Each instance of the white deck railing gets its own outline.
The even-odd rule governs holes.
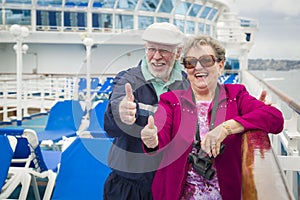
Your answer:
[[[272,105],[276,107],[282,111],[285,119],[284,128],[283,132],[278,135],[269,134],[270,140],[272,144],[272,148],[277,155],[282,170],[284,170],[287,180],[288,185],[291,189],[296,199],[298,198],[298,178],[300,171],[300,125],[299,127],[300,121],[300,105],[296,103],[293,99],[284,94],[283,92],[272,86],[263,80],[257,77],[252,73],[248,71],[242,71],[242,83],[245,84],[249,92],[253,95],[257,97],[259,96],[261,91],[266,89],[267,93],[267,99],[272,102]]]
[[[33,108],[37,110],[37,113],[45,113],[53,106],[56,101],[67,99],[72,99],[74,94],[74,86],[78,80],[76,77],[48,76],[27,75],[23,77],[22,84],[22,93],[21,97],[22,113],[22,117],[28,117],[33,113],[29,113],[30,108]],[[10,122],[16,117],[12,115],[17,111],[17,95],[16,91],[17,85],[15,75],[6,75],[0,77],[0,116],[2,116],[2,122]]]
[[[101,87],[102,82],[108,78],[102,75],[94,75],[90,78],[98,78],[98,87],[91,90],[92,97],[90,96],[89,100],[87,98],[87,90],[79,87],[79,83],[81,78],[86,79],[86,75],[74,75],[70,74],[60,75],[45,75],[41,74],[31,75],[23,75],[22,80],[22,87],[21,102],[22,108],[17,108],[17,83],[15,74],[9,74],[5,75],[1,74],[0,77],[0,121],[5,122],[10,122],[16,118],[15,113],[17,113],[17,109],[21,109],[22,113],[21,119],[28,117],[36,113],[32,113],[33,109],[38,113],[46,113],[56,102],[61,100],[72,99],[77,100],[92,101],[98,91]],[[95,82],[93,86],[95,88]]]

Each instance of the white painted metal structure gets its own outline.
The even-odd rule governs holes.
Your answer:
[[[228,50],[228,56],[239,60],[244,69],[247,65],[247,55],[253,43],[253,39],[258,28],[258,23],[253,19],[241,18],[231,11],[229,5],[226,1],[180,0],[84,0],[24,0],[20,1],[12,0],[2,0],[0,14],[0,47],[2,51],[0,59],[6,61],[0,64],[0,73],[7,73],[14,72],[14,61],[10,47],[16,42],[9,30],[10,26],[14,24],[25,26],[29,29],[29,36],[22,41],[29,46],[29,50],[24,57],[24,73],[40,73],[59,74],[63,73],[76,74],[81,73],[80,65],[85,56],[83,44],[84,38],[89,37],[93,39],[92,56],[102,61],[101,65],[94,60],[91,64],[91,74],[101,74],[108,71],[100,68],[109,68],[109,73],[115,73],[126,67],[136,65],[136,58],[143,55],[143,42],[141,38],[142,31],[150,24],[154,22],[168,21],[175,24],[186,34],[204,33],[219,38],[225,45]],[[51,64],[47,61],[50,56]]]

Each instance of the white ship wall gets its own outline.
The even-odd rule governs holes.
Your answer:
[[[86,57],[85,46],[82,44],[28,44],[29,49],[26,54],[23,54],[23,73],[54,74],[86,74]],[[91,74],[115,74],[121,70],[137,65],[137,64],[144,54],[144,50],[142,45],[116,45],[100,44],[93,46],[91,56]],[[16,55],[12,43],[2,43],[0,46],[0,73],[16,73]]]

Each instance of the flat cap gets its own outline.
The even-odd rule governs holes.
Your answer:
[[[162,22],[160,23],[154,23],[150,25],[150,26],[146,28],[142,36],[142,39],[149,42],[159,43],[169,45],[178,45],[182,43],[184,38],[184,34],[174,25],[170,23],[166,22]]]

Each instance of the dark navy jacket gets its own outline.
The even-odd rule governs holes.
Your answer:
[[[140,136],[141,129],[147,124],[148,116],[153,114],[156,110],[158,102],[158,98],[154,88],[150,81],[146,81],[142,73],[140,64],[139,66],[120,72],[115,78],[113,84],[113,91],[110,97],[108,106],[105,114],[104,125],[105,130],[108,136],[114,138],[114,144],[111,148],[109,153],[108,162],[113,171],[122,176],[128,179],[132,179],[147,190],[151,190],[151,186],[153,177],[153,173],[159,164],[159,158],[154,156],[153,157],[145,155],[142,147],[142,143]],[[137,105],[136,122],[132,125],[127,125],[121,122],[118,112],[119,104],[125,95],[125,83],[130,83],[132,88],[135,101]],[[168,90],[186,89],[189,85],[185,72],[182,72],[183,77],[183,81],[176,81],[169,86]]]

